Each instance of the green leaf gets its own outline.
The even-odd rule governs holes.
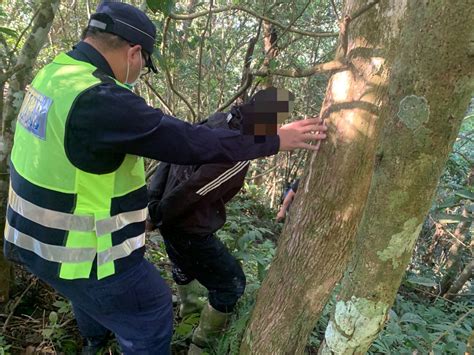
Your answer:
[[[271,59],[269,63],[269,68],[270,70],[274,70],[279,66],[279,62],[277,60],[273,59]]]
[[[421,317],[416,314],[412,313],[404,313],[400,319],[400,323],[410,323],[426,325],[427,323]]]
[[[438,220],[439,223],[449,224],[463,222],[472,222],[474,218],[470,218],[464,217],[460,215],[451,215],[449,214],[439,213],[434,216],[434,219]]]
[[[174,0],[147,0],[147,6],[154,12],[160,12],[167,16],[174,10],[175,4]]]
[[[6,27],[0,26],[0,33],[12,37],[17,37],[17,32],[14,30]]]
[[[58,314],[56,312],[52,311],[51,313],[50,311],[49,317],[48,317],[51,324],[57,324],[58,318]]]
[[[425,277],[421,277],[415,276],[413,277],[409,277],[407,280],[408,283],[413,284],[420,285],[428,287],[433,287],[437,286],[436,282],[431,279]]]
[[[43,337],[50,339],[52,335],[54,331],[52,328],[45,328],[47,329],[43,329],[42,332]]]
[[[474,193],[468,190],[464,189],[463,190],[459,190],[455,192],[455,196],[456,195],[462,198],[472,200],[470,201],[474,201]]]

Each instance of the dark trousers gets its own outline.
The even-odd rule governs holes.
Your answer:
[[[238,300],[242,295],[245,289],[246,281],[245,276],[239,263],[229,252],[222,242],[212,234],[204,237],[165,232],[162,231],[168,255],[173,264],[173,277],[176,283],[180,285],[184,285],[196,279],[209,290],[209,302],[213,308],[221,312],[227,313],[232,312]]]
[[[123,273],[100,280],[89,280],[85,279],[73,280],[65,280],[37,275],[71,301],[77,322],[82,336],[99,339],[106,336],[110,330],[114,333],[124,354],[142,354],[165,355],[170,354],[170,345],[172,333],[173,312],[170,289],[161,277],[159,271],[151,264],[145,260]]]

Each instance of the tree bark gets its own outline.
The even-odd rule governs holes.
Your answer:
[[[394,38],[385,45],[386,64],[390,67],[389,88],[389,105],[383,109],[390,117],[386,122],[378,149],[378,159],[364,215],[359,228],[354,254],[341,285],[341,292],[325,334],[325,343],[319,352],[323,354],[364,354],[382,329],[411,256],[425,217],[430,207],[438,181],[457,134],[472,92],[473,55],[471,43],[472,37],[472,7],[468,1],[405,1],[392,0],[382,3],[378,15],[391,14],[385,21],[387,25],[393,24],[391,30],[381,35]]]
[[[263,21],[263,36],[264,52],[265,56],[263,64],[264,68],[271,68],[271,63],[276,57],[278,53],[278,49],[276,45],[277,37],[277,32],[275,27],[270,23],[266,21]],[[273,87],[273,75],[269,75],[264,77],[261,85],[264,88]]]
[[[452,285],[455,280],[461,266],[463,252],[462,254],[463,243],[467,240],[465,234],[469,229],[471,225],[471,221],[461,221],[457,226],[453,234],[457,238],[452,241],[452,244],[448,252],[448,258],[446,264],[446,269],[445,274],[440,284],[440,295],[442,296],[446,294]],[[469,218],[469,214],[465,206],[463,209],[462,215]]]
[[[472,277],[474,270],[474,259],[468,263],[460,274],[457,278],[452,284],[448,291],[446,293],[444,297],[447,299],[451,299],[454,298],[468,280]]]
[[[366,14],[352,24],[351,31],[344,47],[339,52],[339,59],[347,62],[346,69],[340,70],[330,78],[321,115],[328,123],[329,131],[327,141],[323,143],[319,152],[310,154],[290,215],[289,223],[285,225],[274,260],[258,294],[255,308],[241,345],[240,354],[302,354],[309,336],[335,284],[340,278],[345,268],[367,196],[374,164],[375,147],[380,126],[379,111],[386,104],[386,83],[387,71],[378,49],[382,43],[379,33],[386,24],[387,18],[374,19],[373,14]],[[354,2],[349,2],[345,13],[351,13],[355,6]]]
[[[8,196],[9,176],[9,172],[8,162],[13,140],[15,121],[23,99],[26,86],[32,78],[33,67],[40,51],[46,41],[56,12],[59,6],[59,0],[42,0],[38,2],[38,14],[35,19],[30,33],[21,51],[18,56],[14,65],[24,65],[24,69],[18,72],[9,79],[8,84],[8,91],[5,101],[2,122],[2,134],[0,144],[0,227],[3,232],[5,223],[6,209]],[[0,303],[8,300],[10,284],[10,265],[0,253]],[[2,234],[0,242],[3,243],[3,236]]]

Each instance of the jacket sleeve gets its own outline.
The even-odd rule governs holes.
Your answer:
[[[159,210],[159,205],[164,193],[170,169],[170,164],[161,162],[158,166],[157,169],[153,175],[148,189],[148,205],[150,220],[157,224],[161,220],[161,216]]]
[[[238,192],[243,184],[245,176],[249,166],[249,161],[226,164],[209,164],[203,165],[196,169],[192,175],[172,190],[161,200],[160,207],[163,223],[167,224],[171,223],[188,212],[198,203],[207,203],[211,204],[220,199],[230,191],[235,191],[234,194]]]
[[[75,155],[79,152],[87,151],[98,156],[118,154],[132,154],[175,164],[188,165],[242,161],[275,154],[279,151],[279,139],[278,135],[266,137],[265,143],[257,143],[253,135],[243,135],[238,132],[227,129],[214,129],[201,125],[193,125],[165,114],[161,110],[149,107],[142,98],[129,91],[114,84],[101,84],[90,89],[80,95],[71,110],[67,125],[66,145],[71,155]]]

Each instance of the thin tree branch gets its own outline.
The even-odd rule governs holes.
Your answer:
[[[25,64],[23,63],[21,63],[16,65],[0,75],[0,86],[4,84],[8,79],[17,73],[25,68]]]
[[[37,279],[36,277],[32,277],[29,284],[22,293],[13,305],[8,316],[3,325],[2,329],[2,333],[6,333],[5,332],[8,326],[8,324],[16,309],[22,300],[25,295],[30,289],[32,286],[36,285]]]
[[[173,84],[171,75],[168,68],[165,57],[166,44],[167,38],[167,34],[169,26],[170,21],[170,17],[167,17],[165,20],[163,29],[161,49],[161,54],[163,59],[165,63],[164,63],[163,67],[168,85],[171,90],[184,102],[189,109],[192,115],[193,123],[196,119],[196,113],[191,105],[187,99],[175,88]]]
[[[280,166],[276,165],[271,168],[265,171],[264,172],[254,176],[246,177],[245,180],[249,181],[254,180],[271,172],[279,167]]]
[[[285,29],[287,26],[275,20],[259,14],[252,10],[236,5],[230,5],[219,8],[208,10],[203,11],[192,14],[180,14],[172,13],[168,16],[175,20],[190,20],[199,17],[206,16],[210,12],[214,13],[214,14],[233,10],[240,11],[247,13],[255,17],[268,22],[280,28]],[[288,29],[289,32],[297,33],[305,36],[317,38],[318,37],[335,37],[339,34],[332,32],[314,32],[306,31],[295,29]]]
[[[331,2],[333,9],[334,12],[338,21],[340,21],[340,17],[338,13],[336,4],[335,4],[334,0],[331,0]]]
[[[41,9],[41,7],[38,7],[36,10],[27,26],[25,27],[18,37],[16,42],[13,48],[9,53],[10,58],[16,51],[18,47],[21,40],[25,34],[32,25],[35,19],[38,15]]]
[[[209,6],[209,14],[207,18],[206,24],[201,36],[199,49],[198,52],[199,61],[198,66],[198,79],[197,102],[197,110],[198,120],[200,119],[201,113],[201,88],[202,66],[202,62],[203,48],[205,40],[205,36],[207,32],[210,25],[211,18],[212,16],[212,12],[213,0],[211,0]],[[195,121],[192,122],[195,123]]]
[[[250,39],[246,53],[244,59],[243,73],[241,83],[241,85],[245,83],[246,78],[250,69],[251,64],[254,52],[255,46],[257,42],[258,38],[258,33],[257,36]],[[243,101],[244,100],[246,98],[242,97]],[[245,93],[243,93],[243,96],[245,96]]]
[[[294,18],[286,28],[284,28],[283,32],[277,36],[276,40],[272,43],[271,47],[266,51],[265,56],[273,49],[281,38],[282,37],[288,32],[292,29],[291,28],[296,22],[304,13],[308,7],[311,2],[311,0],[309,0],[303,8],[301,12]]]
[[[249,88],[252,83],[253,79],[253,75],[248,74],[246,78],[245,82],[231,98],[230,98],[215,111],[218,112],[222,111],[233,103],[238,97],[242,95],[243,92]]]
[[[329,62],[317,64],[312,67],[307,68],[303,69],[289,69],[263,70],[255,71],[251,72],[252,75],[266,77],[264,76],[271,75],[289,77],[298,78],[311,76],[315,74],[327,73],[346,68],[346,65],[340,61],[334,60]]]
[[[149,82],[148,79],[144,79],[143,81],[146,85],[152,92],[157,98],[158,100],[165,110],[168,115],[174,116],[174,114],[170,107],[169,106],[165,101],[164,99],[157,91]]]

